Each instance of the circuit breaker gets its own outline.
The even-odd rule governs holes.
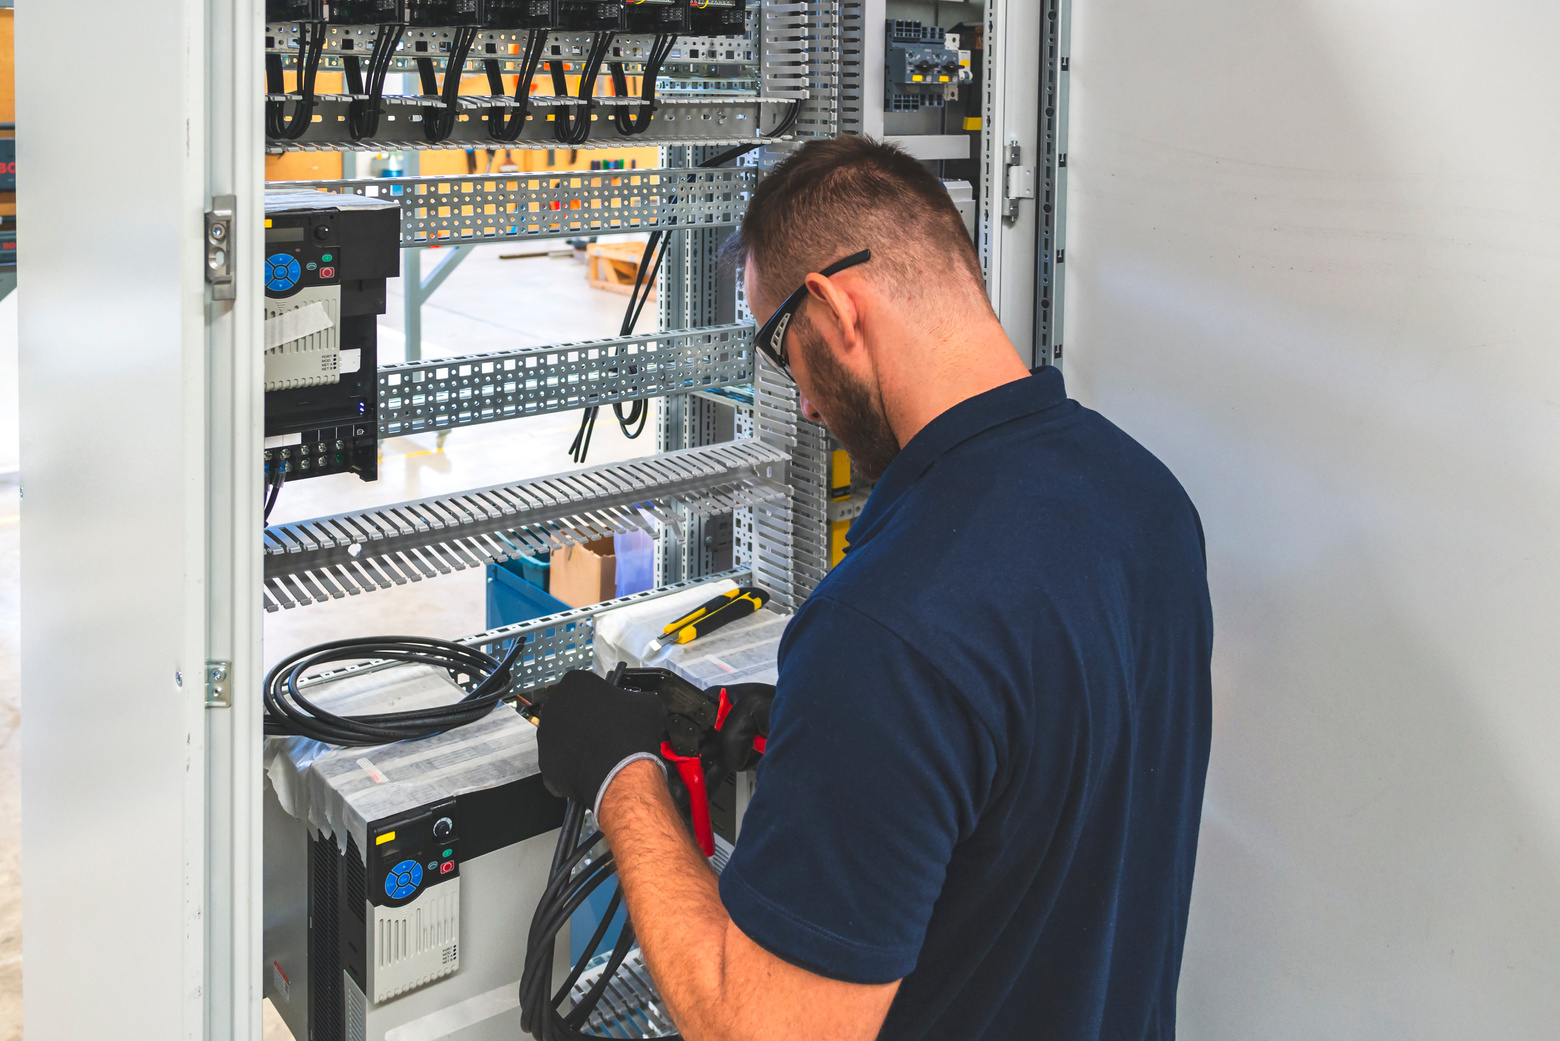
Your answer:
[[[959,85],[972,79],[971,51],[959,49],[959,36],[936,26],[926,26],[914,20],[894,19],[887,23],[888,44],[886,48],[885,109],[892,112],[915,112],[924,107],[941,108],[949,100],[957,98]]]

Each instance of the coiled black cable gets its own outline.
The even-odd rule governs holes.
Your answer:
[[[480,649],[447,641],[421,637],[393,636],[336,640],[304,649],[279,662],[266,677],[263,692],[265,735],[295,735],[341,746],[374,745],[432,736],[485,717],[509,694],[513,685],[512,665],[527,641],[518,638],[501,660]],[[301,677],[326,665],[370,660],[385,660],[429,665],[444,669],[468,694],[458,702],[421,709],[356,716],[337,716],[309,700],[298,687]]]
[[[267,137],[273,140],[299,140],[312,123],[316,99],[316,79],[324,48],[326,29],[324,22],[300,22],[296,101],[293,115],[289,118],[285,113],[286,100],[268,98],[265,107],[265,126]],[[283,55],[268,53],[265,58],[268,95],[285,95]]]
[[[369,61],[368,77],[366,83],[362,76],[361,59],[354,55],[345,56],[345,76],[349,93],[368,97],[355,98],[349,107],[348,128],[352,140],[359,141],[372,138],[377,134],[382,108],[386,79],[406,26],[399,24],[379,25]]]

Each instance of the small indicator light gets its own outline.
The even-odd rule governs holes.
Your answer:
[[[396,832],[392,830],[376,837],[375,842],[376,845],[382,845],[394,840]]]

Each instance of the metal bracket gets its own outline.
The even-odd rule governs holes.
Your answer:
[[[1023,199],[1034,199],[1036,188],[1036,171],[1034,166],[1021,166],[1021,149],[1018,141],[1010,141],[1007,146],[1004,167],[1005,174],[1004,217],[1009,220],[1016,220],[1018,213],[1018,200]]]
[[[231,706],[230,688],[231,680],[231,663],[224,661],[207,661],[206,666],[206,684],[205,705],[209,708],[219,707],[224,708]]]
[[[205,213],[206,279],[212,288],[212,299],[220,301],[236,299],[233,257],[233,238],[236,197],[232,195],[214,196],[211,211]]]

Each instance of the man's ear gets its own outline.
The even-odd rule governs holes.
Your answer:
[[[852,352],[865,345],[860,323],[861,311],[851,290],[860,284],[852,272],[843,272],[831,278],[815,273],[808,274],[805,285],[819,309],[814,312],[815,327],[828,338],[838,340],[843,351]]]

